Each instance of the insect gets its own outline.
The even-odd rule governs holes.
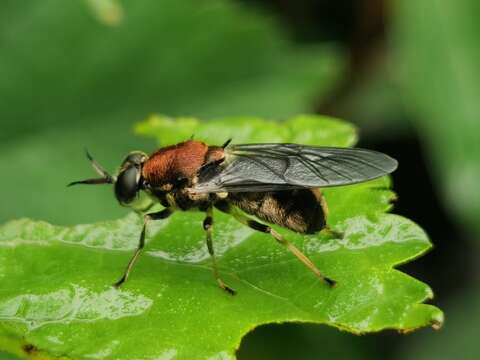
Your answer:
[[[137,151],[129,153],[122,163],[117,175],[112,176],[99,165],[87,151],[87,156],[95,170],[102,177],[73,182],[68,185],[81,184],[113,184],[114,194],[121,205],[129,207],[143,190],[152,200],[162,203],[164,210],[145,214],[138,245],[122,276],[114,285],[118,287],[126,281],[145,244],[146,225],[149,221],[165,219],[177,210],[198,210],[205,213],[203,227],[206,233],[206,244],[212,260],[213,275],[221,288],[232,295],[236,292],[223,281],[218,270],[212,238],[213,208],[232,215],[243,224],[257,231],[269,234],[279,243],[283,245],[323,281],[333,287],[336,281],[324,275],[309,258],[268,224],[275,224],[301,234],[312,234],[328,228],[327,223],[328,207],[320,188],[359,183],[380,177],[395,171],[398,161],[382,153],[358,148],[318,147],[286,143],[240,144],[230,144],[230,139],[221,146],[211,146],[193,139],[175,145],[161,148],[150,155]]]

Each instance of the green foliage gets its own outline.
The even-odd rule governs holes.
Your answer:
[[[445,207],[456,222],[454,229],[465,236],[470,232],[471,248],[466,247],[459,251],[461,262],[470,263],[469,288],[465,288],[465,284],[458,280],[454,270],[450,279],[450,288],[455,289],[450,299],[444,300],[449,314],[449,326],[437,336],[422,334],[415,338],[411,347],[405,351],[404,358],[427,359],[451,359],[458,353],[454,350],[461,349],[462,359],[476,359],[480,356],[477,343],[478,334],[480,293],[475,269],[479,253],[480,225],[478,218],[480,211],[480,188],[477,183],[480,176],[480,103],[478,99],[480,92],[480,49],[478,39],[480,28],[478,17],[480,10],[480,1],[468,0],[458,2],[429,0],[423,1],[397,1],[394,33],[395,66],[402,76],[403,99],[409,112],[418,119],[416,125],[426,150],[431,157],[434,185],[444,196]]]
[[[154,137],[162,147],[184,141],[192,136],[210,144],[222,145],[228,139],[232,139],[234,143],[279,142],[288,142],[304,144],[321,144],[328,146],[348,147],[357,142],[357,134],[353,126],[347,123],[336,121],[327,117],[318,117],[305,115],[297,116],[285,121],[266,121],[260,118],[248,117],[223,118],[202,122],[195,118],[172,118],[165,116],[153,115],[143,122],[136,125],[135,130],[140,135]]]
[[[421,303],[433,297],[429,287],[393,268],[426,252],[431,246],[424,232],[414,223],[397,215],[386,214],[394,195],[389,189],[389,178],[382,179],[348,187],[325,189],[331,212],[329,223],[334,229],[344,232],[344,238],[338,240],[327,234],[304,236],[281,229],[277,229],[309,255],[324,273],[338,281],[338,286],[333,290],[321,282],[294,257],[267,235],[253,232],[226,215],[215,212],[214,242],[223,278],[239,292],[233,297],[220,290],[213,279],[201,223],[203,215],[199,213],[180,213],[151,225],[148,230],[146,250],[126,285],[117,291],[109,285],[119,276],[137,243],[142,221],[134,214],[116,221],[66,227],[26,219],[11,221],[0,228],[0,347],[22,354],[21,346],[31,344],[48,359],[64,355],[76,359],[100,358],[105,359],[174,359],[232,359],[242,336],[260,324],[287,322],[305,322],[331,325],[355,334],[390,329],[408,331],[427,325],[438,327],[442,322],[442,313],[437,307]],[[231,127],[219,121],[201,123],[194,119],[181,120],[200,138],[220,143],[225,135],[234,137],[239,142],[252,140],[292,142],[301,139],[310,144],[337,146],[352,145],[356,137],[354,129],[348,124],[328,118],[301,116],[281,124],[248,118],[234,120]],[[181,127],[172,126],[172,119],[155,117],[138,126],[137,130],[158,137],[162,144],[172,143],[185,135]]]
[[[153,144],[133,138],[130,131],[132,123],[150,113],[160,111],[175,115],[196,115],[206,117],[230,115],[254,115],[278,118],[309,110],[311,102],[326,93],[343,66],[336,50],[328,46],[296,45],[286,40],[272,18],[258,14],[251,9],[229,0],[169,0],[121,1],[124,14],[123,20],[114,27],[104,25],[95,19],[85,1],[44,0],[4,0],[0,13],[0,158],[2,173],[9,174],[0,180],[1,189],[23,189],[3,192],[1,201],[10,205],[0,207],[0,221],[22,216],[44,219],[56,223],[71,224],[117,218],[125,213],[110,201],[111,193],[100,189],[92,189],[98,201],[95,205],[77,191],[67,191],[64,185],[90,171],[82,149],[86,146],[107,169],[116,167],[127,152],[133,149],[152,150]],[[98,3],[107,1],[91,0]]]
[[[256,114],[264,116],[287,116],[305,108],[313,96],[323,92],[338,71],[337,59],[332,49],[317,46],[303,47],[287,43],[273,21],[231,1],[206,0],[200,3],[196,0],[124,1],[125,19],[116,27],[106,27],[94,19],[84,2],[65,2],[61,0],[47,0],[42,2],[26,1],[28,5],[11,3],[0,17],[2,29],[0,33],[0,69],[2,75],[0,113],[6,115],[15,110],[17,117],[5,117],[2,138],[21,131],[32,131],[50,124],[60,124],[86,108],[90,115],[117,115],[126,112],[131,116],[159,110],[174,114],[197,114],[205,116]],[[47,106],[55,100],[55,117]],[[85,117],[82,121],[96,123],[98,119]],[[24,120],[22,129],[17,122],[20,117]]]
[[[449,207],[459,220],[479,232],[480,194],[478,183],[480,176],[480,120],[480,103],[477,98],[480,91],[480,49],[478,43],[480,3],[475,0],[470,0],[459,2],[427,0],[423,1],[408,0],[398,2],[394,35],[395,65],[401,74],[403,95],[408,111],[417,118],[417,127],[433,160],[432,171],[438,184],[444,191]]]

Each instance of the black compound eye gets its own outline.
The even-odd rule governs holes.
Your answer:
[[[118,175],[117,180],[114,187],[115,195],[119,202],[126,204],[130,203],[134,200],[139,189],[139,169],[135,166],[130,166],[125,169]]]

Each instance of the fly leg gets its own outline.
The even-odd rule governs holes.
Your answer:
[[[334,230],[327,224],[327,220],[329,215],[329,210],[327,202],[325,197],[323,193],[320,189],[313,189],[314,193],[318,200],[322,209],[325,223],[325,225],[321,231],[328,234],[334,238],[338,238],[342,239],[345,235],[341,232]]]
[[[328,285],[332,287],[336,286],[336,281],[329,278],[322,274],[320,271],[312,261],[294,245],[288,241],[280,234],[273,229],[271,227],[250,219],[246,219],[246,225],[255,230],[263,232],[268,233],[274,237],[277,242],[283,245],[301,261],[305,265],[316,275],[323,281],[325,281]]]
[[[211,257],[212,261],[213,274],[219,286],[224,290],[231,295],[235,295],[235,291],[224,283],[219,274],[216,261],[212,239],[213,221],[213,214],[212,207],[209,207],[206,211],[206,216],[203,222],[203,227],[206,233],[206,241],[208,250]]]
[[[216,203],[216,207],[223,212],[228,213],[232,215],[240,222],[248,226],[253,229],[261,232],[268,233],[274,237],[277,242],[283,245],[291,252],[305,265],[316,275],[322,280],[332,287],[336,286],[336,281],[329,278],[322,274],[313,262],[295,246],[284,238],[284,237],[269,226],[265,225],[254,220],[249,218],[235,209],[232,210],[230,205],[226,202]]]
[[[155,213],[145,214],[144,217],[144,222],[140,236],[138,247],[129,262],[121,278],[117,282],[112,285],[117,288],[118,288],[127,280],[132,269],[141,253],[143,249],[145,244],[145,240],[146,226],[149,220],[155,220],[164,219],[170,216],[174,212],[169,208],[167,208]]]

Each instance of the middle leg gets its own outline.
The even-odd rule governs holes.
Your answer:
[[[206,211],[206,216],[203,222],[203,227],[206,233],[206,237],[207,247],[212,260],[213,274],[219,286],[224,290],[231,295],[235,295],[236,291],[226,285],[224,281],[221,278],[218,271],[214,249],[212,239],[213,215],[212,207],[208,207]]]

